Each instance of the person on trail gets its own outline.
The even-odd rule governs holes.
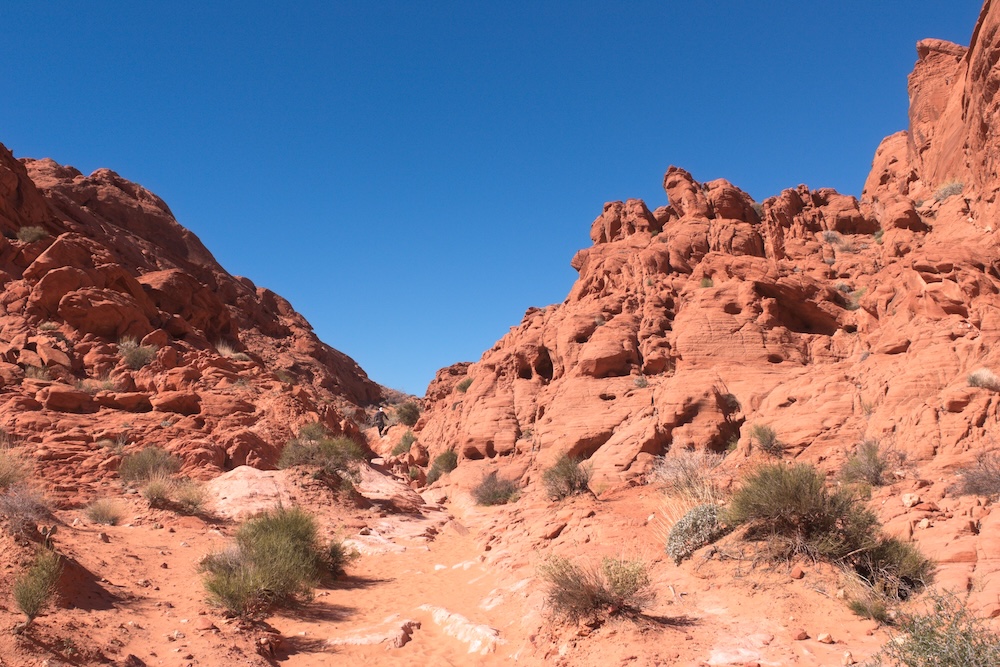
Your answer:
[[[382,438],[387,428],[387,420],[386,415],[382,407],[379,407],[374,417],[374,423],[378,429],[379,435]]]

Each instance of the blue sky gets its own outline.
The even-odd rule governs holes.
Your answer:
[[[378,382],[421,395],[438,367],[477,358],[533,307],[562,301],[576,276],[568,262],[576,250],[589,245],[589,226],[606,201],[640,196],[652,209],[667,202],[660,183],[668,164],[682,165],[701,181],[725,177],[760,200],[801,183],[858,195],[880,138],[906,127],[906,77],[915,62],[915,41],[932,36],[968,44],[981,4],[970,0],[886,2],[347,2],[247,2],[7,3],[0,11],[5,36],[0,45],[0,140],[19,157],[49,157],[87,172],[105,166],[159,194],[229,271],[282,294],[311,322],[321,339],[350,355]]]

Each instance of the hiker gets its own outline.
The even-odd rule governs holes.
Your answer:
[[[383,437],[385,432],[387,429],[387,422],[386,415],[382,407],[379,407],[374,417],[374,422],[379,432],[379,436]]]

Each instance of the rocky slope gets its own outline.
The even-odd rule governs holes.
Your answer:
[[[562,454],[586,459],[593,468],[592,489],[642,481],[655,457],[680,449],[731,451],[725,467],[732,472],[753,458],[752,425],[771,425],[785,447],[785,457],[816,463],[833,475],[861,440],[874,440],[905,454],[911,468],[894,492],[926,487],[923,495],[942,504],[955,480],[955,470],[996,445],[1000,400],[994,389],[970,386],[969,374],[981,368],[1000,370],[1000,246],[997,241],[998,141],[1000,6],[986,1],[968,49],[938,40],[921,41],[910,82],[910,129],[887,138],[878,149],[861,200],[826,189],[793,188],[759,203],[722,178],[701,184],[683,169],[670,166],[663,181],[669,204],[651,211],[640,199],[608,203],[591,227],[592,246],[577,253],[571,264],[580,274],[564,303],[533,310],[476,363],[442,369],[428,389],[418,440],[434,453],[453,448],[465,462],[485,459],[523,474],[525,483]],[[890,492],[881,510],[891,529],[910,536],[916,525],[937,527],[920,538],[946,565],[941,581],[965,591],[975,576],[979,603],[995,605],[1000,584],[990,552],[992,537],[980,536],[981,501],[948,499],[949,511],[918,515],[904,511]]]
[[[281,447],[301,423],[321,420],[332,432],[358,432],[352,418],[362,416],[360,408],[380,399],[382,391],[351,359],[321,342],[285,299],[245,278],[230,276],[195,236],[176,222],[166,204],[152,193],[104,168],[88,176],[48,160],[17,160],[0,145],[0,283],[4,284],[0,305],[0,424],[11,438],[31,449],[38,473],[62,499],[72,503],[87,499],[94,486],[105,482],[121,458],[95,442],[112,440],[126,451],[155,444],[181,456],[188,473],[205,478],[242,464],[272,467]],[[155,355],[148,364],[125,360],[121,343],[131,338]]]

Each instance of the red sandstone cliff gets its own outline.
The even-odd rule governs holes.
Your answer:
[[[0,145],[0,281],[4,285],[0,305],[0,425],[19,440],[33,444],[42,477],[70,493],[99,481],[118,461],[93,444],[107,437],[140,446],[160,445],[181,455],[189,471],[204,476],[245,463],[269,467],[294,428],[307,421],[321,420],[336,433],[358,429],[350,419],[358,407],[380,399],[381,391],[352,360],[318,340],[306,321],[279,295],[226,272],[196,237],[177,223],[166,204],[152,193],[104,168],[89,176],[47,160],[17,160]],[[119,355],[119,342],[128,336],[157,349],[154,361],[139,369],[128,368]],[[19,229],[41,226],[49,235],[37,241],[17,241]]]

